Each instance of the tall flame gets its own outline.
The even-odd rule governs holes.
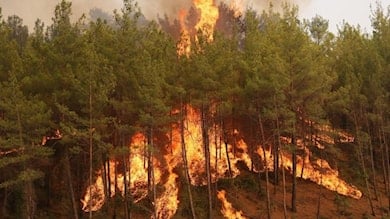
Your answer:
[[[147,163],[144,163],[144,151],[145,137],[141,133],[137,133],[132,138],[132,142],[130,146],[131,152],[130,157],[125,161],[128,161],[130,165],[130,172],[125,173],[127,183],[129,183],[130,192],[134,201],[137,202],[146,197],[148,193],[147,182]],[[95,183],[89,186],[83,199],[81,200],[82,204],[82,209],[87,212],[99,210],[104,204],[106,199],[104,192],[104,187],[102,170],[98,171]],[[110,176],[107,177],[111,187],[110,193],[112,198],[118,190],[122,196],[125,194],[125,184],[124,186],[125,176],[121,173],[115,174],[118,162],[113,160],[109,160],[110,172]],[[159,183],[161,180],[161,174],[159,160],[153,159],[155,183]],[[92,198],[92,204],[90,208],[89,203]],[[89,194],[91,190],[93,194]]]
[[[179,16],[180,26],[182,30],[180,39],[177,46],[177,54],[180,56],[184,55],[188,56],[190,52],[191,48],[191,41],[189,32],[185,24],[185,20],[187,13],[186,11],[182,9],[182,10],[179,11]]]
[[[211,41],[213,40],[213,34],[215,25],[217,20],[219,16],[219,12],[217,6],[216,8],[214,0],[193,0],[193,2],[195,6],[200,12],[200,19],[198,23],[197,23],[195,27],[197,30],[201,30],[210,42]]]
[[[213,42],[213,36],[214,30],[219,14],[218,8],[215,4],[214,0],[192,0],[195,7],[199,12],[200,18],[195,27],[196,30],[201,32],[202,35],[206,38],[208,42]],[[182,30],[181,37],[178,43],[177,48],[177,52],[179,56],[186,55],[188,57],[191,49],[191,37],[187,27],[185,21],[187,14],[186,10],[183,9],[179,11],[179,17],[180,25]]]
[[[181,141],[181,127],[176,124],[172,126],[172,133],[166,134],[171,143],[165,146],[170,152],[165,155],[163,161],[153,160],[155,176],[155,184],[163,184],[164,191],[160,192],[156,200],[155,206],[157,213],[157,218],[172,218],[175,214],[177,210],[179,202],[178,198],[179,188],[176,181],[179,176],[175,172],[177,167],[183,166],[183,157]],[[225,143],[223,140],[221,128],[216,124],[209,132],[210,161],[212,180],[214,182],[221,178],[237,176],[240,172],[236,164],[240,161],[246,164],[248,168],[251,166],[252,161],[249,155],[247,145],[242,138],[238,138],[234,145],[237,149],[233,155],[233,145]],[[144,165],[144,157],[145,137],[139,133],[134,135],[130,146],[131,154],[128,161],[131,167],[129,173],[114,175],[117,162],[109,161],[111,174],[108,178],[112,186],[117,182],[117,188],[111,187],[111,196],[115,195],[115,191],[118,190],[124,195],[124,176],[130,181],[130,191],[134,201],[137,202],[147,196],[147,166]],[[184,122],[184,139],[186,151],[186,156],[191,185],[207,185],[206,177],[205,158],[203,148],[200,112],[187,105],[187,113]],[[313,162],[309,160],[310,152],[305,148],[306,152],[304,157],[298,156],[297,169],[297,178],[301,174],[300,170],[304,169],[302,177],[344,195],[358,199],[363,195],[358,189],[339,178],[337,170],[332,169],[328,163],[324,160],[318,159]],[[96,181],[91,187],[87,189],[84,199],[82,201],[84,211],[98,211],[103,205],[105,200],[103,178],[101,169],[98,173]],[[226,209],[232,209],[225,197],[225,192],[219,192],[218,197],[223,203],[224,215],[231,214],[236,216],[226,216],[229,218],[244,218],[241,213],[235,213],[238,211]],[[283,168],[292,169],[291,155],[281,152],[278,157],[283,160]],[[267,169],[272,170],[273,156],[269,149],[266,149],[265,154],[267,157]],[[264,160],[264,153],[262,148],[258,147],[257,154]],[[89,209],[89,202],[92,198],[92,207]],[[291,139],[283,138],[282,141],[291,141]],[[238,130],[235,130],[236,135],[239,136]],[[230,161],[230,175],[229,172],[229,159]],[[324,135],[323,139],[327,139]],[[302,139],[297,143],[302,142]]]

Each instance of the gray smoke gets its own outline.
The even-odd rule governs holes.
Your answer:
[[[62,0],[0,0],[0,6],[2,9],[3,18],[6,18],[11,15],[17,15],[23,19],[24,24],[28,25],[30,31],[33,27],[35,22],[39,17],[46,25],[51,25],[51,19],[54,14],[54,7]],[[137,0],[138,4],[143,14],[149,19],[155,19],[157,16],[162,17],[167,16],[172,19],[177,17],[180,9],[184,9],[188,10],[192,4],[192,0]],[[73,0],[72,2],[73,20],[79,18],[83,13],[89,16],[91,9],[97,8],[109,15],[113,16],[113,10],[122,8],[123,4],[123,0]],[[250,7],[260,11],[266,8],[269,4],[269,0],[235,0],[237,2],[243,2],[246,8]],[[302,7],[311,0],[287,0],[288,2],[296,4]],[[280,7],[282,0],[272,0],[276,8]],[[234,0],[219,0],[216,3],[223,1],[229,4]]]

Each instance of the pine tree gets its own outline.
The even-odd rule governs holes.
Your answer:
[[[44,173],[39,167],[39,160],[45,159],[51,154],[51,150],[40,146],[40,140],[45,133],[46,127],[49,123],[50,113],[44,103],[32,97],[25,96],[22,92],[21,88],[21,84],[17,78],[16,73],[10,73],[10,77],[8,81],[2,82],[0,85],[2,92],[0,107],[1,116],[0,123],[0,140],[1,150],[0,167],[2,170],[0,188],[4,193],[3,206],[11,206],[9,209],[5,208],[6,212],[1,212],[5,218],[8,215],[14,217],[33,218],[36,213],[36,209],[38,202],[35,192],[34,181],[43,177]],[[19,194],[12,197],[9,194]],[[10,205],[13,201],[17,205]]]

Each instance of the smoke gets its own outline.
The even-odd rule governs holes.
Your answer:
[[[61,0],[0,0],[0,6],[2,9],[3,18],[5,19],[9,16],[13,15],[17,15],[23,19],[23,23],[28,26],[31,32],[35,22],[38,18],[45,23],[45,25],[50,25],[52,22],[52,18],[54,15],[55,6],[61,2]],[[109,14],[113,14],[113,9],[119,9],[123,6],[122,0],[72,0],[72,10],[73,14],[72,18],[75,19],[79,18],[83,13],[88,16],[90,9],[98,8],[105,12]]]
[[[55,6],[62,0],[0,0],[0,5],[4,19],[11,15],[16,15],[22,18],[24,23],[28,26],[30,30],[33,28],[35,21],[39,18],[47,25],[51,24],[51,19],[54,15]],[[137,0],[139,6],[143,14],[149,19],[154,19],[157,17],[163,17],[166,15],[171,19],[177,18],[179,13],[180,9],[184,9],[188,10],[192,5],[192,0]],[[113,15],[113,10],[122,8],[123,4],[123,0],[73,0],[72,3],[73,19],[78,19],[83,13],[88,16],[91,9],[98,8],[102,11],[110,15]],[[216,4],[223,2],[230,4],[234,3],[243,10],[249,7],[259,11],[267,8],[270,2],[270,0],[216,0]],[[298,5],[301,8],[305,6],[311,0],[287,0],[287,2]],[[280,7],[282,0],[272,0],[273,4],[276,9]]]

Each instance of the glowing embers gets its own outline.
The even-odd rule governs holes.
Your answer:
[[[234,219],[245,219],[248,218],[242,215],[243,214],[242,211],[237,211],[237,210],[233,208],[232,204],[226,199],[226,191],[224,190],[220,190],[222,191],[218,191],[217,194],[218,199],[222,202],[222,207],[221,212],[225,218]]]

